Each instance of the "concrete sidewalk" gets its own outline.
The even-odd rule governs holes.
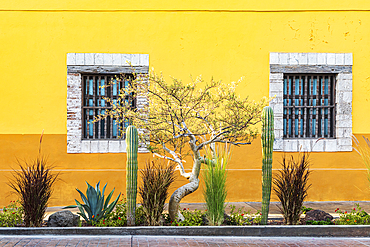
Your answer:
[[[357,202],[363,210],[370,214],[370,201],[326,201],[324,202],[305,202],[304,206],[308,208],[319,209],[324,211],[330,214],[334,217],[339,217],[339,214],[335,213],[335,211],[338,207],[342,212],[346,211],[350,212],[354,207]],[[253,214],[257,213],[257,211],[261,210],[261,202],[229,202],[225,212],[230,213],[230,206],[233,205],[238,209],[240,208],[244,211],[249,211]],[[269,218],[282,218],[279,208],[280,203],[276,202],[270,202]],[[203,211],[205,210],[205,203],[181,203],[180,206],[183,210],[185,208],[192,211],[196,209]],[[62,207],[49,207],[47,210],[45,219],[48,219],[49,215],[55,212],[63,210]],[[73,212],[77,213],[79,209],[68,209]],[[165,207],[165,212],[167,212],[167,204]]]
[[[195,237],[161,236],[109,236],[105,237],[99,236],[94,237],[78,236],[19,236],[15,237],[9,236],[0,236],[0,246],[15,246],[19,247],[28,246],[52,247],[57,246],[87,246],[91,247],[100,246],[118,246],[122,247],[143,246],[167,246],[171,247],[176,246],[182,247],[203,246],[211,247],[230,246],[240,247],[243,246],[267,246],[271,247],[284,246],[295,246],[299,247],[314,246],[370,246],[370,238],[322,238],[286,237],[259,238],[253,237]]]

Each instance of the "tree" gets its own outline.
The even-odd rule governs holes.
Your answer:
[[[176,168],[183,177],[187,178],[189,182],[176,190],[172,195],[169,202],[169,213],[172,220],[176,219],[180,220],[184,219],[179,210],[179,203],[185,196],[196,191],[199,185],[199,175],[202,164],[206,164],[206,157],[200,153],[204,147],[213,143],[228,143],[234,145],[241,145],[250,144],[257,134],[256,124],[260,121],[261,111],[268,101],[264,98],[258,102],[239,97],[235,91],[238,83],[223,84],[212,79],[209,83],[205,83],[199,76],[196,80],[191,80],[190,85],[174,78],[172,83],[166,83],[163,76],[152,73],[147,77],[135,74],[134,79],[127,88],[121,89],[119,101],[110,103],[112,108],[103,115],[98,117],[96,121],[108,117],[114,118],[121,123],[127,119],[140,130],[140,138],[143,143],[148,143],[147,148],[156,155],[176,163]],[[149,101],[147,107],[139,109],[132,107],[132,102],[127,101],[128,95],[132,95],[141,100],[147,97]],[[193,159],[192,172],[185,172],[184,165],[184,157],[191,154]]]

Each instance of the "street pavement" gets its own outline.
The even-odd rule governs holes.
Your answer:
[[[49,247],[60,246],[77,246],[82,247],[89,246],[120,246],[124,247],[139,246],[185,246],[183,247],[199,246],[215,247],[222,246],[264,246],[268,247],[283,246],[342,246],[370,246],[370,238],[325,238],[291,237],[218,237],[196,237],[162,236],[89,236],[0,236],[0,246],[45,246]]]

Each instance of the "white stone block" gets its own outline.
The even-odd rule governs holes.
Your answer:
[[[284,77],[284,74],[282,73],[270,73],[269,78],[271,80],[281,80],[281,83]]]
[[[345,53],[344,56],[344,64],[347,65],[353,65],[353,57],[352,53]]]
[[[279,99],[275,98],[273,99],[269,102],[269,106],[272,107],[272,108],[274,112],[275,114],[276,112],[275,111],[275,107],[277,107],[279,105],[278,100]]]
[[[84,63],[85,59],[84,57],[84,53],[76,53],[76,65],[85,65]]]
[[[93,140],[95,141],[91,141],[90,143],[90,147],[91,153],[99,153],[99,141]]]
[[[132,54],[131,57],[131,62],[133,66],[139,66],[140,64],[140,54]]]
[[[75,53],[67,53],[67,65],[76,65],[76,57]]]
[[[340,79],[342,80],[337,80],[337,84],[336,86],[337,92],[352,91],[352,80],[348,80]]]
[[[298,57],[298,53],[290,53],[289,56],[289,65],[297,65],[299,64]]]
[[[273,107],[274,114],[283,114],[283,104],[278,104]]]
[[[352,129],[347,127],[336,127],[336,137],[339,138],[350,138],[352,135]]]
[[[352,73],[339,73],[337,76],[337,80],[344,80],[342,79],[347,80],[352,80]]]
[[[337,114],[340,115],[351,115],[352,113],[352,104],[350,103],[339,102],[341,103],[337,103]]]
[[[287,53],[279,53],[279,64],[286,65],[290,64],[289,63],[289,54]]]
[[[281,138],[275,138],[273,146],[273,150],[276,151],[283,151],[283,139]]]
[[[140,65],[143,66],[149,66],[149,54],[140,54]]]
[[[88,153],[92,152],[90,150],[90,141],[88,140],[84,140],[82,141],[81,142],[81,152],[84,153]]]
[[[99,149],[98,148],[99,152],[100,153],[108,153],[109,149],[108,141],[103,140],[99,140],[101,141],[98,141]]]
[[[113,141],[109,141],[109,153],[116,153],[120,152],[120,140],[111,140]]]
[[[311,150],[311,140],[307,140],[301,139],[302,140],[298,140],[299,150],[301,152],[310,152]]]
[[[327,61],[327,53],[318,53],[317,56],[317,64],[320,65],[326,65]]]
[[[342,100],[345,102],[350,103],[352,102],[352,92],[343,92],[343,96]]]
[[[283,90],[283,83],[270,83],[269,86],[269,91],[277,91],[282,92]]]
[[[308,53],[308,65],[316,65],[317,63],[317,53]]]
[[[85,53],[85,57],[84,55],[85,61],[85,65],[92,65],[96,64],[94,62],[94,53]]]
[[[349,136],[349,138],[338,138],[337,141],[337,145],[340,146],[351,146],[352,144],[352,140]]]
[[[283,128],[283,118],[281,117],[274,117],[274,125],[275,129],[277,129],[282,130]]]
[[[351,152],[353,149],[352,145],[348,145],[344,146],[340,146],[338,147],[338,151],[347,152]]]
[[[275,127],[274,131],[275,139],[282,139],[283,137],[283,129],[276,129]]]
[[[316,139],[312,139],[311,141],[312,149],[313,152],[323,152],[324,150],[324,146],[325,140],[321,139],[320,140]]]
[[[124,66],[130,66],[131,62],[132,64],[131,58],[131,54],[121,54],[121,64]]]
[[[325,152],[333,152],[337,151],[337,141],[334,139],[327,139],[322,141],[326,142],[325,143]]]
[[[112,54],[112,60],[113,58],[112,65],[116,65],[120,66],[122,64],[121,59],[121,54],[120,54],[114,53],[116,54]]]
[[[105,65],[109,65],[109,66],[113,65],[113,54],[105,53],[103,53],[103,64]]]
[[[344,65],[345,63],[345,54],[343,53],[336,53],[335,62],[336,65]]]
[[[345,127],[347,128],[352,127],[352,120],[340,120],[342,121],[337,121],[336,126],[336,127],[340,128],[341,127]]]
[[[120,143],[120,147],[119,148],[120,152],[126,152],[126,141],[125,140],[121,140]]]
[[[283,92],[281,91],[270,91],[269,93],[269,97],[271,97],[271,98],[273,97],[278,100],[275,102],[284,102],[282,101],[283,99]]]
[[[335,57],[336,57],[335,53],[328,53],[327,56],[327,64],[330,65],[335,65]]]
[[[350,113],[349,115],[337,114],[336,117],[336,121],[347,120],[352,120],[352,116]]]
[[[149,153],[149,150],[145,147],[139,147],[138,149],[138,153]]]
[[[103,54],[101,53],[95,53],[94,56],[94,62],[95,64],[93,65],[104,65],[104,61]]]
[[[307,65],[308,63],[308,58],[307,53],[298,53],[298,61],[299,65]]]
[[[298,152],[298,140],[283,140],[284,151],[287,152]]]
[[[271,52],[270,55],[270,64],[279,64],[279,53]]]

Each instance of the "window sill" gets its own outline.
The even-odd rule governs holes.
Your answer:
[[[119,153],[126,152],[126,141],[124,140],[82,140],[81,143],[81,152],[79,153]],[[149,152],[146,148],[142,148],[140,146],[138,152],[141,153],[147,153]]]
[[[349,136],[344,138],[330,139],[320,139],[322,140],[314,139],[289,139],[275,138],[274,145],[274,151],[289,152],[305,152],[303,151],[310,152],[341,152],[341,151],[345,152],[352,151],[352,140]]]

